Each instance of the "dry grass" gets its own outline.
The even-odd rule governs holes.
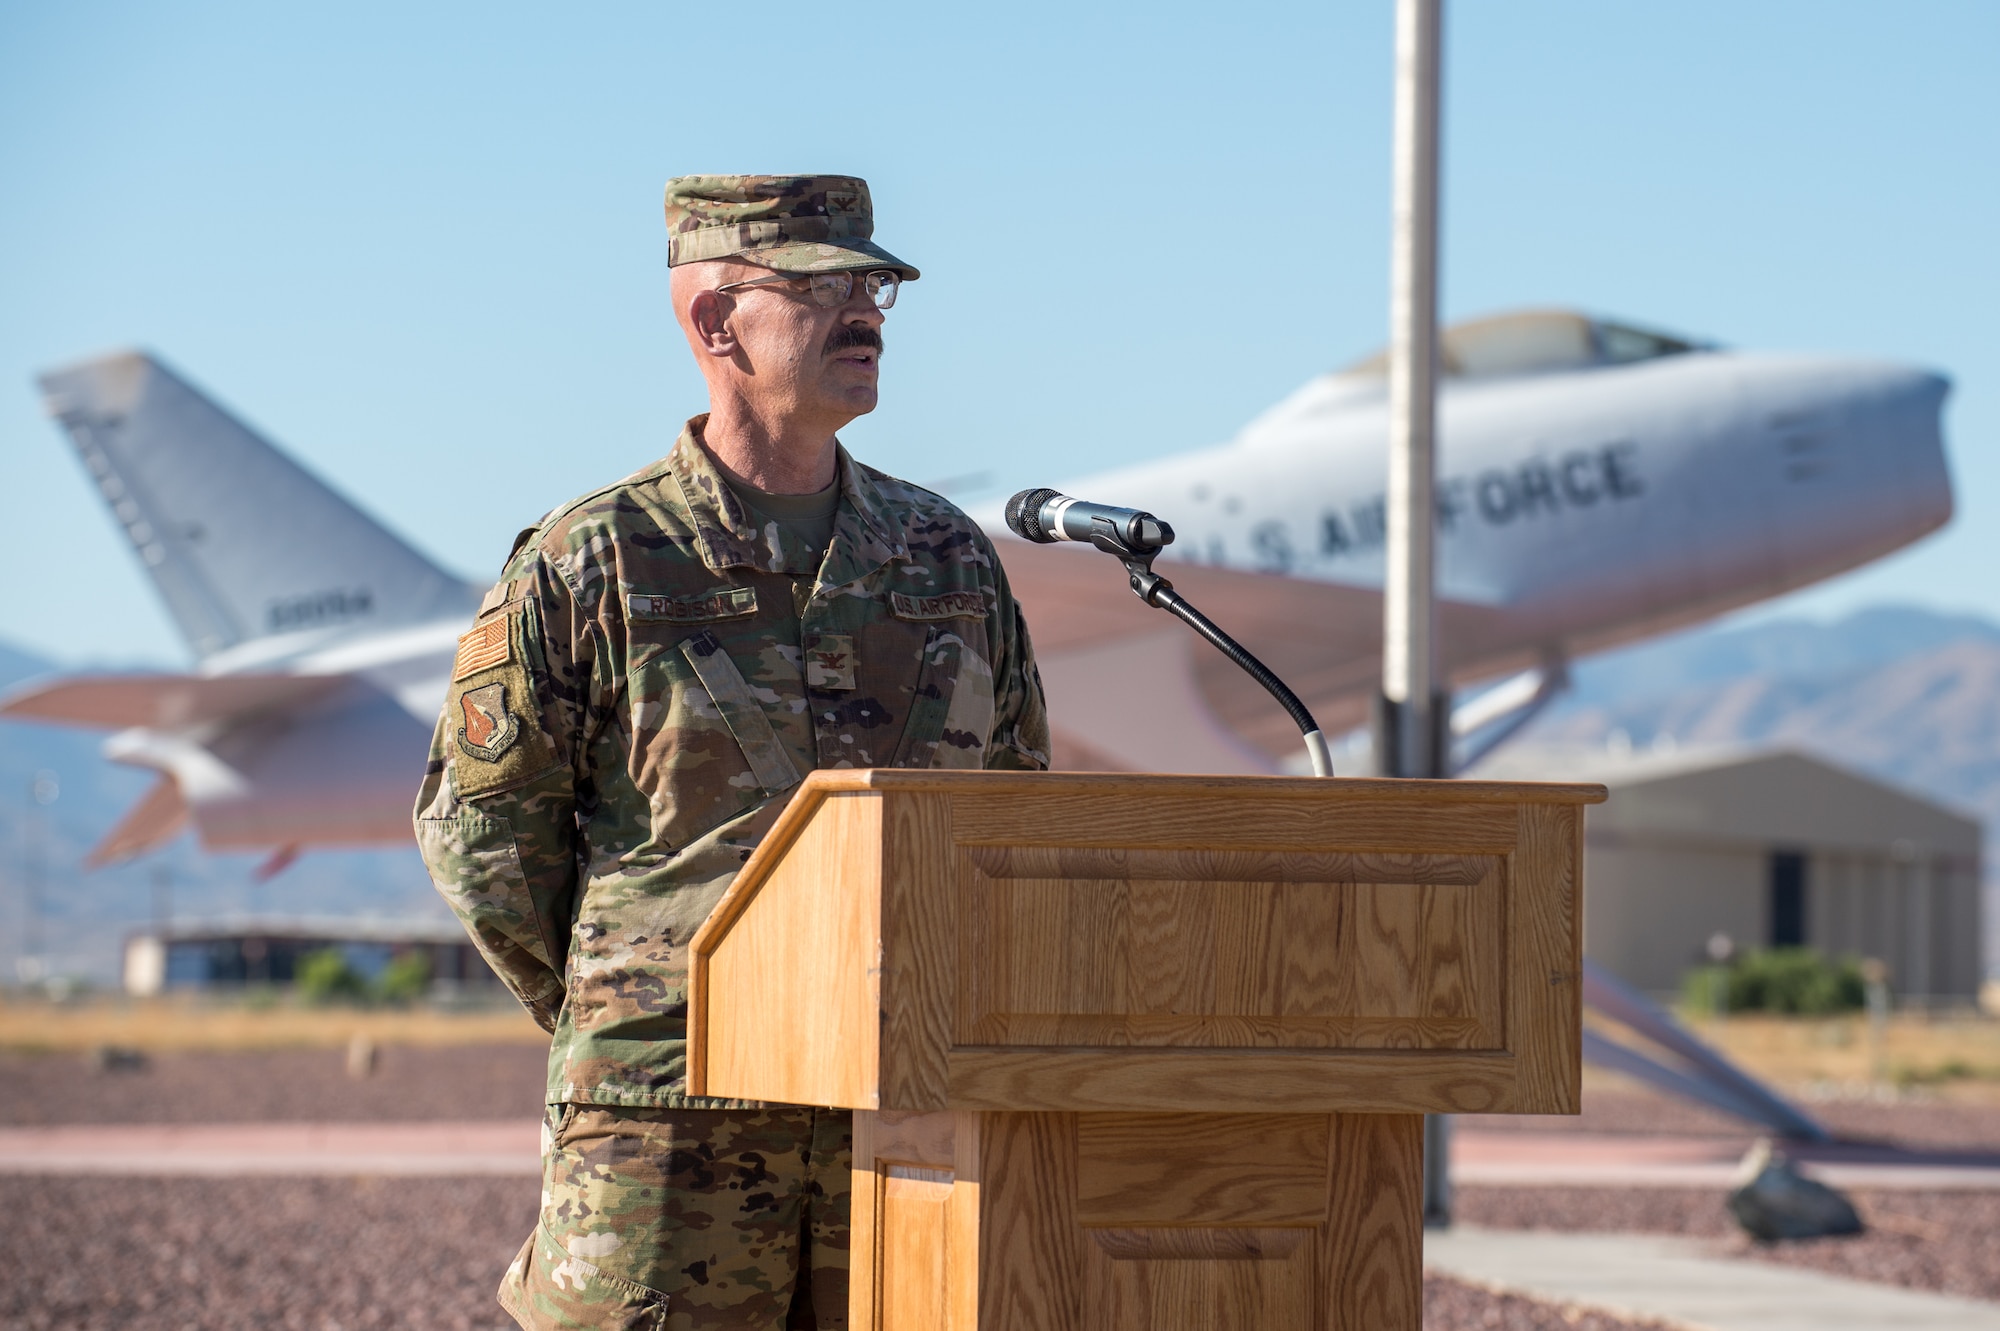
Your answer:
[[[86,1051],[110,1045],[146,1051],[213,1051],[342,1047],[363,1035],[378,1045],[433,1046],[528,1043],[545,1045],[548,1038],[520,1008],[511,1006],[469,1011],[302,1006],[286,1001],[247,1002],[177,996],[142,1000],[107,997],[57,1003],[12,997],[0,999],[0,1049],[18,1052]]]
[[[1690,1021],[1695,1033],[1758,1075],[1788,1087],[1853,1087],[1873,1084],[1924,1088],[1980,1100],[2000,1098],[2000,1020],[1972,1013],[1941,1015],[1900,1013],[1887,1020],[1878,1049],[1865,1016],[1791,1018],[1738,1014],[1719,1021],[1711,1018]]]

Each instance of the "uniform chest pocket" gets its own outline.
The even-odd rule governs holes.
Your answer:
[[[983,769],[995,709],[993,675],[985,650],[984,623],[963,618],[934,623],[929,629],[906,724],[893,765],[908,768]]]
[[[800,781],[800,773],[774,730],[759,699],[713,633],[703,629],[636,661],[628,685],[632,729],[631,776],[652,805],[654,837],[674,850]]]

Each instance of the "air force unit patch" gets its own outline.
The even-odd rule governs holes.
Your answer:
[[[486,762],[496,762],[520,735],[520,721],[508,710],[505,684],[497,682],[468,690],[459,696],[463,723],[457,732],[457,743],[467,755]]]

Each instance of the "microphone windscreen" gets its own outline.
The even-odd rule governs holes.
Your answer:
[[[1044,528],[1040,518],[1041,510],[1049,500],[1058,496],[1058,492],[1045,487],[1023,490],[1014,495],[1005,506],[1005,519],[1011,531],[1024,539],[1038,543],[1053,543],[1061,538]]]

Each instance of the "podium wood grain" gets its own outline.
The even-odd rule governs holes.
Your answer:
[[[1577,1112],[1580,1069],[1580,806],[1603,798],[1601,787],[1480,783],[861,771],[813,773],[691,944],[690,1082],[696,1093],[856,1108],[852,1324],[872,1330],[1409,1328],[1419,1322],[1422,1112]]]

